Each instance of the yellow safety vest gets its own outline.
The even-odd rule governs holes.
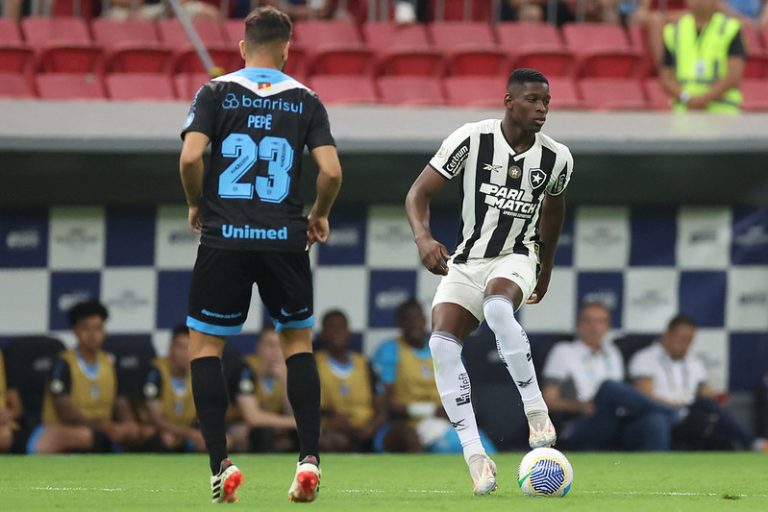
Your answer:
[[[740,21],[717,12],[712,17],[705,27],[698,33],[693,15],[687,14],[674,23],[667,24],[664,29],[664,40],[667,48],[676,59],[676,79],[681,83],[682,91],[694,96],[703,94],[709,91],[714,83],[728,75],[728,48],[741,27]],[[735,88],[727,91],[720,100],[710,103],[706,108],[710,112],[739,114],[742,97],[741,91]],[[674,105],[674,111],[687,111],[686,105],[678,101]]]
[[[399,354],[396,377],[394,385],[394,395],[399,403],[408,405],[417,402],[433,402],[440,405],[440,396],[435,385],[432,359],[420,359],[415,353],[414,349],[401,338],[398,338]]]
[[[370,421],[374,414],[373,405],[373,395],[371,387],[371,379],[367,362],[362,355],[354,353],[350,354],[352,368],[349,374],[343,376],[333,371],[330,360],[330,355],[324,351],[320,351],[315,354],[321,386],[321,409],[329,410],[349,416],[351,424],[356,427],[363,427]]]
[[[81,368],[77,360],[76,350],[68,350],[59,355],[68,364],[71,378],[71,388],[70,399],[72,407],[84,417],[90,419],[110,420],[112,418],[117,389],[117,381],[115,369],[111,357],[105,352],[101,351],[97,353],[98,373],[93,376],[87,375]],[[53,425],[61,423],[53,404],[53,396],[49,387],[45,393],[42,418],[42,424]]]
[[[160,397],[158,397],[162,405],[163,414],[165,419],[178,426],[183,427],[189,427],[194,426],[197,420],[196,413],[191,386],[191,375],[188,374],[185,382],[185,386],[183,390],[176,389],[173,385],[169,359],[166,357],[156,359],[152,362],[160,373],[162,381],[162,388]]]

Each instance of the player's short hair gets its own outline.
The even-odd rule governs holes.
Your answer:
[[[683,325],[689,326],[693,328],[697,328],[697,325],[693,318],[685,314],[681,313],[674,316],[669,322],[667,326],[667,331],[671,331],[676,328]]]
[[[396,318],[398,325],[402,325],[403,320],[408,309],[412,307],[418,308],[423,313],[422,307],[419,301],[415,298],[409,298],[403,302],[397,307],[396,314]]]
[[[171,339],[172,341],[176,339],[177,336],[182,335],[189,335],[189,329],[185,324],[181,323],[179,323],[174,326],[172,330],[172,334]]]
[[[249,46],[256,47],[272,43],[281,42],[288,42],[290,38],[292,30],[292,23],[288,15],[271,6],[256,8],[245,19],[245,41]]]
[[[109,315],[107,308],[97,300],[88,300],[76,304],[69,310],[67,315],[70,326],[73,327],[82,319],[93,316],[99,316],[104,321],[108,319]]]
[[[522,84],[528,82],[538,82],[546,84],[549,84],[548,80],[540,71],[529,68],[518,68],[513,71],[509,77],[507,86],[508,88],[515,84]]]
[[[336,317],[342,318],[348,325],[348,319],[346,314],[340,309],[332,309],[325,312],[321,320],[321,325],[325,325],[331,318]]]

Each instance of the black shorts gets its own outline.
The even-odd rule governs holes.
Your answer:
[[[240,334],[249,309],[253,284],[257,284],[260,297],[275,324],[275,329],[279,331],[285,328],[309,328],[314,325],[313,310],[313,287],[308,252],[247,251],[243,250],[226,250],[200,245],[192,277],[187,322],[188,327],[207,334],[219,336]]]

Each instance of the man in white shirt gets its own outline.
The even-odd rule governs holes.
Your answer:
[[[557,415],[564,423],[560,428],[562,444],[570,449],[585,449],[596,450],[618,448],[629,450],[663,451],[670,449],[672,424],[677,415],[676,410],[651,400],[624,382],[624,364],[618,349],[606,339],[610,330],[610,310],[601,303],[591,302],[582,306],[579,312],[577,327],[578,338],[572,342],[561,342],[555,345],[548,357],[543,372],[545,383],[543,394],[550,411]]]
[[[630,377],[638,390],[660,403],[686,411],[687,415],[685,420],[676,425],[673,431],[675,444],[688,449],[715,449],[719,450],[748,449],[763,451],[766,447],[765,440],[758,438],[738,421],[730,412],[724,409],[715,401],[716,395],[707,385],[707,373],[703,362],[689,350],[695,337],[696,323],[689,317],[680,313],[670,321],[666,330],[658,341],[637,353],[632,359],[629,368]]]

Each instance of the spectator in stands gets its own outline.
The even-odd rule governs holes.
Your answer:
[[[296,424],[287,399],[286,380],[287,372],[278,335],[272,327],[261,330],[255,353],[244,357],[241,368],[234,373],[230,388],[230,395],[234,400],[234,412],[228,413],[228,422],[234,422],[229,429],[233,451],[274,452],[291,451],[295,444],[295,436]]]
[[[501,20],[506,21],[535,22],[544,22],[549,20],[550,13],[549,12],[550,2],[547,0],[505,0],[502,2],[501,15]],[[556,7],[555,19],[558,26],[575,21],[574,10],[563,0],[557,0]]]
[[[8,451],[12,447],[14,431],[17,429],[16,421],[21,415],[22,410],[21,403],[18,393],[6,379],[6,374],[4,360],[2,352],[0,352],[0,452]]]
[[[672,319],[659,341],[635,354],[629,366],[629,375],[637,389],[659,403],[686,411],[685,419],[674,427],[673,434],[674,443],[682,448],[698,450],[706,449],[715,450],[750,449],[760,452],[768,449],[765,440],[758,438],[738,421],[732,414],[717,403],[715,394],[707,385],[707,373],[704,364],[690,350],[695,336],[696,324],[691,318],[681,314]]]
[[[165,0],[110,0],[109,9],[106,15],[112,19],[121,20],[156,20],[165,17],[173,12]],[[216,20],[220,19],[220,12],[218,8],[210,3],[199,0],[180,0],[181,5],[192,20]]]
[[[337,340],[332,339],[342,336],[348,336],[349,334],[347,317],[344,312],[338,309],[334,309],[326,312],[323,316],[321,322],[321,329],[313,341],[313,346],[315,350],[321,350],[327,348],[327,346]]]
[[[373,436],[387,419],[386,406],[383,395],[376,393],[374,375],[366,357],[350,350],[350,334],[346,315],[341,310],[332,310],[323,316],[323,327],[326,332],[324,349],[316,352],[316,357],[321,386],[321,398],[322,432],[320,440],[322,450],[334,452],[373,451]],[[330,318],[332,322],[325,323]]]
[[[327,19],[335,16],[334,3],[330,0],[259,0],[259,6],[272,6],[288,14],[293,21],[312,19]],[[339,16],[343,17],[343,13],[339,12]]]
[[[558,422],[559,442],[569,449],[603,450],[618,447],[627,450],[645,450],[658,451],[670,449],[671,423],[677,419],[677,412],[648,398],[624,382],[624,364],[617,348],[607,340],[610,329],[610,311],[601,303],[591,302],[582,306],[578,315],[577,330],[578,338],[572,342],[561,342],[555,345],[547,358],[543,372],[545,384],[543,394],[553,418]]]
[[[172,333],[168,356],[153,361],[143,387],[143,392],[150,421],[157,431],[153,444],[159,451],[205,451],[204,441],[197,425],[196,413],[191,391],[191,377],[188,359],[189,331],[185,325],[176,325]]]
[[[718,113],[739,113],[742,97],[739,87],[744,71],[746,54],[741,35],[741,24],[737,19],[729,18],[717,10],[719,0],[687,0],[690,12],[674,23],[667,24],[664,28],[664,41],[665,45],[663,65],[660,71],[661,84],[674,103],[674,111],[701,110]]]
[[[463,453],[458,436],[448,420],[435,385],[432,358],[428,344],[429,336],[426,327],[426,319],[418,300],[410,299],[398,306],[396,316],[400,334],[397,338],[381,343],[372,358],[373,367],[383,386],[389,415],[393,420],[380,429],[374,441],[375,451],[395,451],[416,452],[425,450],[444,453]],[[495,448],[487,437],[481,432],[481,440],[487,453],[495,453]]]
[[[108,317],[108,310],[98,301],[87,301],[75,305],[68,314],[70,324],[77,341],[77,348],[62,352],[54,362],[43,405],[42,424],[35,429],[27,442],[28,453],[50,454],[72,452],[112,452],[114,442],[122,448],[141,442],[141,430],[133,415],[129,401],[120,394],[112,356],[101,350],[106,337],[105,324]]]

